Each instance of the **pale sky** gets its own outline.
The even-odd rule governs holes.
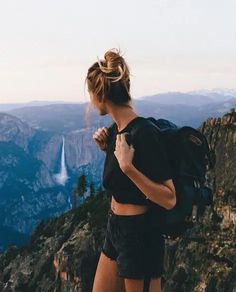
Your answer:
[[[27,0],[0,0],[0,103],[23,102],[34,100],[60,100],[78,102],[88,101],[89,97],[84,88],[84,80],[89,66],[97,60],[97,55],[101,60],[107,50],[114,47],[119,47],[131,70],[131,94],[133,98],[169,91],[187,91],[220,87],[236,89],[236,0],[119,0],[115,1],[107,0],[92,1],[68,0],[43,0],[39,1]]]

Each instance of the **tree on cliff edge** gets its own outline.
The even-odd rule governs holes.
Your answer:
[[[87,184],[86,176],[83,174],[78,177],[76,186],[75,191],[75,195],[76,193],[79,197],[83,197],[83,203],[84,201],[84,194],[86,190]]]

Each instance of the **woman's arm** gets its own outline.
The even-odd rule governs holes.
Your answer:
[[[170,179],[166,180],[161,183],[158,183],[153,181],[146,176],[140,171],[131,163],[122,167],[122,171],[128,176],[141,191],[145,194],[148,199],[158,204],[166,209],[170,210],[171,209],[175,206],[176,202],[176,197],[175,188],[172,179]]]
[[[139,130],[139,133],[133,141],[134,148],[127,145],[124,135],[125,134],[117,135],[116,148],[115,154],[118,160],[121,169],[149,200],[168,210],[173,208],[176,203],[176,198],[175,187],[172,180],[173,174],[160,134],[152,127],[146,127]]]

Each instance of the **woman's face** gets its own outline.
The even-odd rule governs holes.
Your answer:
[[[98,97],[94,96],[96,95],[94,94],[90,91],[89,90],[90,98],[91,102],[93,106],[97,109],[99,114],[102,115],[108,114],[107,113],[105,109],[105,103],[103,102],[99,102],[99,101]]]

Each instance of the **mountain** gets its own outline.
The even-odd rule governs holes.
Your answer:
[[[219,117],[221,116],[232,108],[236,107],[236,98],[227,99],[227,101],[219,101],[209,102],[209,99],[199,95],[195,96],[179,93],[167,95],[167,94],[147,97],[142,100],[133,100],[133,105],[139,115],[146,116],[144,117],[152,116],[156,118],[162,118],[169,119],[180,126],[189,125],[193,127],[199,127],[203,120],[207,119],[209,116],[214,117]],[[109,115],[99,116],[93,109],[88,116],[89,103],[83,103],[81,104],[60,104],[32,107],[20,108],[8,111],[8,113],[17,117],[28,124],[33,128],[45,131],[51,131],[60,134],[65,134],[71,131],[83,128],[91,128],[109,126],[112,122],[112,121]]]
[[[204,90],[192,91],[184,93],[178,92],[171,92],[161,93],[150,96],[144,96],[140,99],[133,99],[133,104],[140,115],[147,116],[151,116],[172,119],[172,121],[180,126],[186,125],[190,125],[194,127],[199,127],[203,120],[208,118],[209,116],[218,117],[225,113],[236,106],[236,91],[232,89],[220,89]],[[56,102],[32,101],[33,102],[18,104],[0,104],[0,109],[19,118],[23,121],[29,124],[32,128],[56,132],[61,134],[82,128],[97,126],[106,126],[112,122],[111,118],[107,116],[100,116],[91,108],[90,115],[86,118],[89,107],[89,103]],[[192,115],[193,111],[196,115]]]
[[[173,105],[179,105],[198,106],[196,107],[201,106],[208,105],[216,103],[223,103],[228,101],[229,100],[236,99],[236,90],[228,89],[220,89],[206,90],[202,89],[204,90],[199,90],[187,92],[186,93],[178,92],[172,92],[160,93],[155,95],[143,97],[142,96],[141,100],[146,100],[154,102],[157,102],[158,104]]]
[[[1,104],[0,102],[0,111],[4,112],[7,111],[14,109],[26,107],[30,106],[40,106],[52,104],[58,104],[67,103],[64,101],[38,101],[36,100],[34,101],[18,103],[8,103]]]
[[[4,141],[5,142],[10,141],[14,141],[15,144],[22,148],[26,151],[28,151],[28,143],[30,138],[35,135],[35,130],[32,128],[26,123],[25,123],[20,119],[12,115],[4,113],[0,113],[0,141]]]
[[[0,113],[0,211],[0,250],[4,250],[9,243],[22,244],[27,238],[41,218],[53,215],[58,211],[64,210],[61,205],[55,206],[54,207],[59,191],[49,170],[43,162],[32,155],[31,150],[31,140],[36,136],[36,131],[20,120],[12,115]],[[51,203],[51,211],[49,206]]]
[[[157,102],[153,101],[149,101],[143,100],[133,102],[139,114],[140,113],[147,117],[151,116],[157,118],[155,119],[162,118],[167,119],[173,122],[178,126],[191,126],[195,128],[199,128],[203,121],[209,117],[213,117],[217,118],[223,116],[221,115],[232,109],[236,107],[236,99],[231,99],[226,102],[216,102],[197,106],[178,104],[169,105],[165,104],[161,104]]]
[[[220,88],[214,88],[216,89],[209,90],[205,89],[194,91],[188,92],[189,94],[196,95],[196,94],[200,95],[207,96],[211,97],[211,99],[217,102],[224,101],[228,100],[226,99],[236,98],[236,90],[232,89]]]
[[[79,129],[68,132],[65,136],[52,132],[33,128],[18,118],[7,113],[0,113],[0,220],[0,250],[5,250],[10,243],[21,244],[23,239],[26,239],[38,223],[42,220],[67,211],[72,207],[71,198],[76,179],[81,174],[85,174],[89,185],[93,181],[97,189],[101,183],[102,162],[104,158],[104,154],[99,152],[96,145],[91,140],[93,128],[89,129]],[[78,197],[77,201],[78,205],[82,199]],[[86,190],[85,196],[89,192]],[[2,229],[5,232],[4,237]]]
[[[46,131],[51,131],[56,133],[65,134],[71,131],[78,130],[78,129],[95,127],[97,125],[103,126],[103,125],[111,123],[111,118],[107,117],[103,118],[99,117],[98,114],[91,110],[91,115],[86,118],[86,114],[89,107],[87,103],[77,104],[67,104],[53,104],[34,107],[36,106],[14,109],[7,112],[10,114],[16,116],[23,121],[27,123],[32,127],[36,129],[40,129]]]
[[[186,92],[185,93],[179,92],[169,92],[161,93],[150,96],[144,96],[139,98],[138,100],[148,100],[157,102],[161,104],[167,104],[172,105],[174,104],[195,105],[195,106],[202,105],[209,103],[219,102],[223,102],[228,99],[232,98],[236,98],[236,90],[232,89],[222,88],[215,88],[213,89],[204,89]],[[46,101],[34,100],[34,101],[18,103],[8,103],[0,104],[0,111],[5,112],[10,111],[14,109],[30,107],[31,108],[37,106],[54,105],[59,104],[63,105],[64,104],[71,104],[78,105],[84,103],[78,102],[71,102],[58,100],[50,101]]]
[[[216,156],[216,162],[214,168],[208,171],[207,176],[214,195],[214,208],[207,208],[194,228],[183,236],[174,240],[168,239],[166,243],[165,268],[166,272],[162,281],[164,291],[177,292],[181,291],[234,292],[236,288],[236,275],[235,271],[236,253],[235,248],[236,236],[235,229],[236,207],[236,175],[235,171],[236,165],[236,110],[233,109],[220,118],[214,118],[210,117],[203,122],[198,129],[205,134],[210,145]],[[104,238],[110,199],[105,196],[105,192],[101,190],[93,196],[86,198],[85,202],[76,208],[56,217],[45,220],[40,223],[31,235],[29,242],[24,246],[20,248],[13,246],[0,255],[0,291],[7,291],[74,291],[87,292],[91,291],[93,281],[99,256]]]
[[[168,92],[166,93],[162,93],[155,95],[143,97],[142,100],[150,101],[165,105],[173,105],[196,106],[209,104],[214,102],[214,100],[210,97],[206,95],[195,94],[191,94],[178,92]]]

